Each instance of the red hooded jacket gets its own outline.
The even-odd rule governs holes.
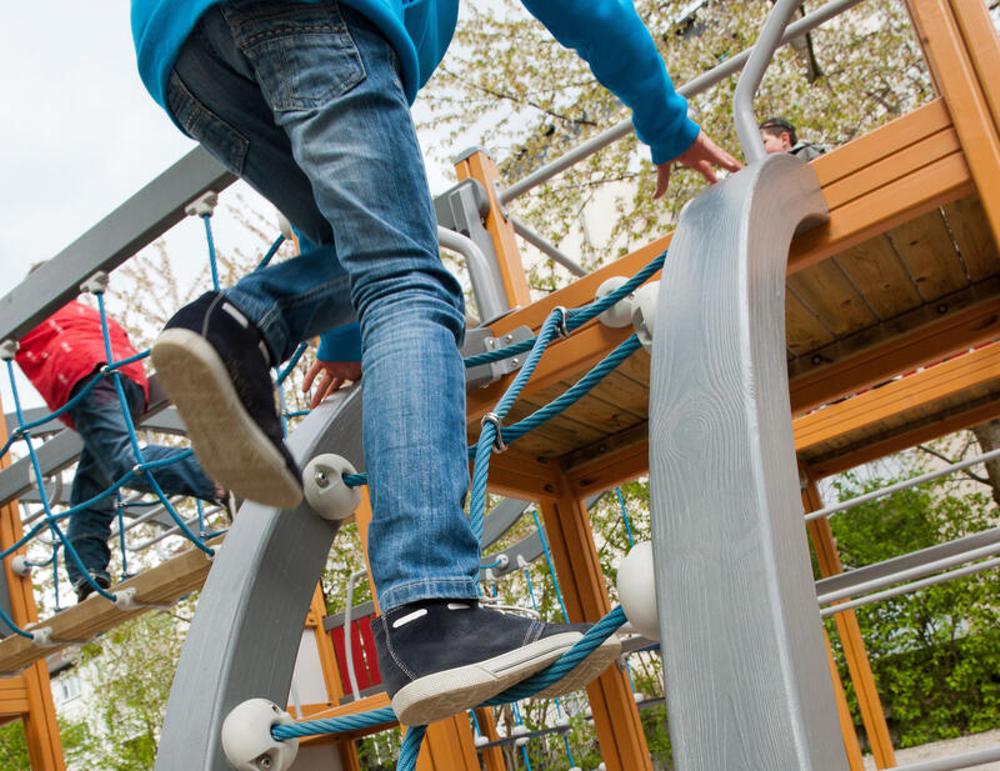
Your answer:
[[[100,318],[96,310],[78,301],[72,301],[21,338],[15,360],[52,411],[66,404],[75,385],[106,363],[106,358]],[[123,328],[109,317],[108,326],[113,358],[117,361],[137,354]],[[148,400],[148,381],[142,360],[125,365],[118,371],[142,387]],[[67,414],[60,417],[71,429],[74,425]]]

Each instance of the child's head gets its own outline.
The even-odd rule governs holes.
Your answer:
[[[796,128],[786,119],[779,117],[771,117],[760,124],[760,133],[767,153],[788,152],[797,144]]]

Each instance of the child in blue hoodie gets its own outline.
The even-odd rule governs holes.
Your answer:
[[[283,444],[268,369],[289,357],[301,340],[358,320],[363,344],[365,460],[374,512],[369,535],[369,558],[382,615],[375,629],[380,666],[393,706],[403,724],[426,724],[480,703],[545,667],[581,638],[585,625],[551,625],[478,607],[479,549],[462,509],[468,485],[464,367],[458,350],[466,327],[461,287],[439,260],[435,216],[409,106],[442,58],[454,31],[459,0],[132,0],[132,25],[142,81],[178,127],[270,200],[316,248],[251,275],[223,293],[210,292],[176,313],[158,339],[151,354],[165,388],[184,418],[196,453],[210,475],[239,495],[283,508],[297,505],[302,496],[300,473]],[[688,165],[714,182],[713,165],[736,171],[738,163],[712,143],[687,116],[686,102],[674,90],[654,43],[629,0],[524,0],[524,4],[563,45],[577,49],[599,80],[631,108],[637,135],[649,146],[658,169],[657,196],[665,192],[671,161]],[[596,676],[618,655],[614,636],[573,677],[576,687]],[[324,350],[336,379],[350,355]]]

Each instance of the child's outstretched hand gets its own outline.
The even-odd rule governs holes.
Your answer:
[[[654,195],[654,200],[662,197],[667,189],[670,177],[672,164],[678,163],[699,172],[707,181],[713,184],[718,181],[712,166],[716,166],[731,172],[737,172],[743,167],[735,158],[715,144],[702,130],[696,139],[686,151],[668,163],[662,164],[657,167],[657,186]]]
[[[316,360],[309,368],[302,386],[303,393],[309,393],[318,375],[322,373],[322,377],[310,400],[310,408],[314,409],[328,396],[348,382],[357,382],[362,375],[361,362],[327,362]]]

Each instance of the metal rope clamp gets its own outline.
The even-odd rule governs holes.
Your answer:
[[[561,315],[557,326],[557,330],[560,337],[564,339],[570,337],[571,331],[568,326],[569,320],[569,312],[565,306],[557,306],[553,309],[553,313],[557,312]]]
[[[484,428],[487,423],[492,424],[496,430],[496,436],[493,443],[493,453],[500,454],[508,450],[508,445],[503,438],[503,424],[499,416],[493,412],[488,412],[481,418],[481,427]]]

